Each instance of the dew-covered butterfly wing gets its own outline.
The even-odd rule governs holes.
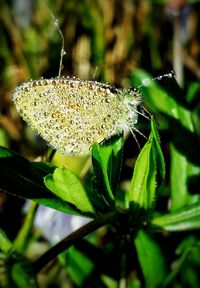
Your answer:
[[[141,102],[140,93],[135,89],[118,89],[110,85],[93,81],[85,81],[75,78],[69,78],[60,77],[51,79],[42,79],[34,81],[29,81],[18,86],[14,91],[13,98],[17,110],[24,120],[47,141],[49,145],[56,149],[65,155],[84,156],[89,154],[91,148],[94,143],[99,143],[115,134],[125,130],[134,130],[138,117],[137,109]]]

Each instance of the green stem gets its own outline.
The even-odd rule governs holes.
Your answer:
[[[184,264],[187,259],[188,256],[191,251],[197,247],[188,247],[183,253],[180,258],[176,266],[170,273],[167,277],[165,281],[164,282],[163,287],[167,287],[174,279],[179,272],[180,272],[181,268]]]
[[[17,250],[21,252],[24,252],[27,247],[28,244],[31,237],[31,233],[33,226],[34,221],[38,206],[38,204],[34,202],[31,202],[31,205],[27,214],[24,222],[22,227],[19,232],[15,240],[14,241],[14,245]]]
[[[121,288],[125,288],[127,287],[126,282],[126,239],[122,238],[124,239],[121,239],[121,247],[120,251],[121,249],[121,254],[120,273],[121,273],[118,287]]]
[[[99,217],[88,223],[69,235],[54,246],[51,248],[45,253],[35,261],[33,263],[33,268],[37,274],[49,261],[50,261],[60,254],[62,252],[69,248],[70,246],[74,245],[77,241],[90,233],[107,224],[115,223],[119,217],[122,212],[124,215],[125,211],[114,211],[110,212]]]

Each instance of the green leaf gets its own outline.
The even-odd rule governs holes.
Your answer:
[[[47,163],[39,163],[31,162],[26,159],[19,154],[13,151],[3,147],[0,147],[0,189],[4,192],[27,199],[30,199],[40,204],[63,212],[76,215],[82,215],[78,210],[69,203],[66,202],[49,191],[45,186],[43,181],[43,177],[54,171],[55,167]]]
[[[170,179],[172,200],[172,204],[171,208],[173,212],[174,211],[189,204],[193,203],[199,200],[200,198],[198,194],[195,195],[193,187],[198,186],[198,181],[200,173],[199,143],[193,122],[192,117],[192,113],[184,108],[177,104],[176,110],[178,114],[177,119],[169,118],[170,127],[172,135],[172,143],[170,147],[171,153],[171,162]]]
[[[4,129],[0,127],[0,145],[6,147],[9,145],[9,139],[8,135]]]
[[[35,275],[32,267],[30,262],[29,262],[27,258],[15,251],[10,251],[10,253],[6,255],[6,264],[8,271],[7,271],[9,279],[12,284],[10,287],[17,288],[38,288]]]
[[[151,288],[160,287],[162,286],[159,286],[164,280],[166,276],[167,271],[166,269],[166,265],[164,257],[161,252],[160,248],[154,240],[148,236],[148,234],[142,230],[140,230],[137,235],[135,239],[135,244],[137,252],[139,262],[145,279],[145,287],[147,288]]]
[[[155,148],[155,154],[157,166],[158,180],[158,185],[160,185],[164,179],[165,177],[165,162],[164,158],[160,145],[160,140],[159,135],[157,129],[157,124],[154,118],[152,118],[151,123],[151,129],[152,137],[154,142]]]
[[[187,101],[194,106],[194,104],[199,103],[199,98],[200,84],[198,80],[197,82],[193,82],[189,85],[188,90],[187,97]]]
[[[107,275],[101,275],[102,282],[106,285],[107,288],[115,288],[119,287],[118,281],[116,281],[116,280],[112,278]]]
[[[70,171],[63,167],[59,167],[61,168],[56,168],[53,174],[49,174],[44,178],[44,182],[47,188],[57,196],[63,200],[74,205],[76,207],[81,211],[88,213],[93,213],[94,209],[87,194],[78,178]]]
[[[104,196],[107,201],[110,205],[114,205],[114,196],[116,192],[120,174],[122,155],[123,140],[122,135],[115,135],[100,145],[98,144],[93,145],[92,154],[92,158],[94,173],[98,189]]]
[[[13,246],[12,243],[7,236],[5,232],[1,229],[0,230],[0,250],[4,252],[5,253],[12,249]]]
[[[113,287],[114,283],[118,284],[114,280],[119,273],[120,268],[113,264],[113,259],[112,255],[116,252],[116,243],[112,243],[110,242],[106,244],[106,247],[99,247],[98,240],[98,236],[95,232],[95,234],[89,235],[89,238],[80,240],[81,241],[76,242],[74,246],[69,249],[65,252],[59,255],[59,259],[65,268],[66,267],[67,271],[74,282],[79,287]],[[95,237],[95,240],[91,239]]]
[[[66,252],[62,253],[59,257],[59,258],[61,262],[66,268],[68,273],[73,281],[78,287],[82,287],[82,286],[84,282],[91,273],[94,268],[95,264],[85,255],[79,251],[74,247],[72,247]],[[90,283],[93,284],[94,286],[94,283]]]
[[[158,134],[156,129],[156,125],[154,120],[152,117],[151,124],[151,131],[149,139],[141,151],[137,159],[135,164],[133,176],[131,181],[131,185],[129,195],[129,202],[136,202],[142,207],[146,209],[152,208],[153,203],[155,199],[157,185],[161,183],[164,178],[165,174],[165,165],[164,160],[160,146],[159,141]]]
[[[187,157],[178,151],[176,147],[175,147],[172,143],[170,147],[171,153],[170,157],[171,159],[171,164],[170,177],[171,183],[172,203],[171,210],[174,211],[179,209],[187,205],[189,205],[200,200],[200,196],[198,194],[194,195],[194,187],[198,187],[198,181],[200,173],[200,167],[197,165],[195,165],[188,161]]]
[[[163,81],[151,81],[152,77],[142,70],[139,70],[134,73],[134,78],[137,83],[141,83],[141,81],[145,79],[150,79],[150,83],[148,86],[139,88],[143,91],[143,97],[145,101],[150,108],[155,111],[161,113],[167,118],[172,139],[171,150],[171,165],[170,176],[172,200],[172,211],[199,200],[199,195],[190,195],[195,193],[191,192],[190,179],[194,187],[198,182],[197,175],[200,175],[200,160],[199,147],[200,143],[194,127],[192,113],[189,105],[185,96],[185,92],[181,89],[173,78],[169,79],[163,78]],[[162,88],[159,83],[165,84],[166,89]]]
[[[152,220],[152,224],[158,227],[168,231],[183,231],[187,230],[200,229],[200,202],[189,205],[181,209],[159,217],[157,217]]]
[[[169,287],[169,285],[174,279],[177,275],[177,274],[182,272],[184,275],[186,279],[189,278],[186,276],[188,276],[186,272],[188,268],[191,269],[191,273],[189,272],[190,275],[191,278],[190,285],[188,286],[193,287],[199,287],[199,282],[196,278],[195,271],[191,264],[195,264],[192,261],[193,257],[197,259],[199,265],[200,242],[193,237],[194,236],[190,236],[183,239],[183,240],[176,250],[176,255],[180,255],[181,256],[177,259],[176,259],[174,267],[172,269],[169,274],[166,278],[164,283],[164,287]],[[185,284],[186,287],[187,285],[187,280],[186,281],[183,280]],[[193,284],[191,286],[191,282],[192,280]],[[191,276],[194,276],[194,278],[192,277]]]
[[[127,288],[141,288],[142,287],[140,282],[136,277],[134,280],[133,278],[129,284],[128,282]]]

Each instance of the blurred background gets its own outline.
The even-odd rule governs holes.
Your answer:
[[[84,0],[80,1],[68,0],[49,1],[13,0],[6,1],[0,0],[0,136],[0,145],[10,148],[33,160],[45,153],[46,147],[45,143],[25,124],[17,113],[12,101],[12,94],[14,90],[20,83],[32,79],[56,77],[58,75],[62,42],[56,26],[57,20],[64,37],[64,48],[66,53],[63,58],[62,76],[75,76],[83,79],[107,82],[118,87],[132,87],[131,77],[137,69],[143,69],[155,77],[174,71],[179,85],[186,90],[194,83],[193,90],[200,79],[200,1],[168,0],[154,0],[150,1],[140,0]],[[15,237],[23,218],[20,212],[24,202],[0,192],[0,226],[7,232],[11,239]],[[166,122],[162,119],[160,126],[162,143],[167,163],[169,160],[169,151],[168,147],[169,135]],[[132,169],[135,157],[138,152],[136,144],[130,144],[135,146],[136,152],[128,156],[130,161],[126,161],[127,167]],[[141,122],[138,126],[146,136],[146,123]],[[194,96],[196,100],[192,102],[193,108],[198,110],[199,97]]]
[[[39,156],[43,147],[38,139],[35,144],[33,137],[25,127],[16,111],[12,101],[12,93],[16,86],[25,81],[42,77],[56,77],[58,73],[62,41],[51,15],[51,11],[58,21],[64,37],[66,54],[63,59],[63,66],[62,75],[72,75],[80,78],[108,82],[118,87],[131,87],[130,77],[138,67],[144,69],[154,76],[162,75],[174,69],[179,85],[186,87],[190,81],[197,81],[200,77],[200,48],[199,1],[160,1],[108,0],[61,1],[27,1],[19,0],[1,1],[0,22],[0,111],[0,143],[31,156],[34,154]]]

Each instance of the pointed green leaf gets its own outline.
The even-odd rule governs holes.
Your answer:
[[[60,260],[62,264],[66,267],[67,271],[71,278],[78,287],[81,287],[86,279],[89,277],[92,272],[93,268],[94,270],[95,263],[92,262],[87,255],[85,255],[79,251],[74,247],[72,247],[66,252],[62,253],[59,257]]]
[[[170,147],[171,153],[170,157],[171,159],[171,166],[170,175],[171,183],[172,203],[171,210],[173,211],[178,210],[183,207],[187,205],[189,205],[200,200],[200,195],[198,194],[195,195],[193,192],[194,191],[193,187],[197,186],[198,188],[198,181],[200,173],[200,166],[192,164],[189,160],[188,162],[188,158],[179,151],[177,149],[172,143]],[[194,195],[191,195],[190,190],[191,190]]]
[[[199,81],[195,82],[191,82],[188,88],[187,99],[187,101],[191,104],[195,105],[195,104],[199,103],[199,99],[200,85]]]
[[[200,202],[189,205],[181,209],[159,217],[157,217],[152,220],[152,224],[158,227],[168,231],[183,231],[187,230],[200,229]]]
[[[156,181],[156,169],[154,155],[152,149],[152,142],[149,140],[145,145],[139,155],[135,164],[133,177],[131,183],[129,198],[129,202],[135,202],[146,209],[151,208],[155,197]]]
[[[169,274],[166,278],[164,282],[164,287],[171,287],[168,285],[173,284],[172,280],[173,281],[177,275],[177,274],[181,273],[181,269],[183,274],[185,269],[184,265],[186,267],[188,263],[190,267],[192,261],[191,260],[194,256],[195,254],[195,258],[199,259],[198,254],[199,256],[200,250],[200,241],[196,240],[194,236],[190,236],[185,238],[184,239],[176,250],[176,254],[180,257],[175,261],[175,265],[173,265],[172,269]],[[190,281],[190,287],[199,287],[199,284],[195,281],[195,274],[194,277],[192,280],[193,284],[192,285]],[[193,267],[191,267],[191,270],[194,271]],[[185,277],[188,278],[186,273]],[[184,280],[185,286],[187,286],[185,282]],[[199,260],[198,263],[199,265]]]
[[[189,203],[190,204],[200,200],[199,195],[191,195],[190,191],[191,187],[190,183],[194,186],[198,181],[197,175],[200,173],[200,166],[199,139],[194,126],[194,121],[190,105],[188,104],[194,96],[190,95],[195,93],[200,88],[196,86],[196,88],[191,91],[191,87],[187,93],[187,98],[185,95],[185,91],[181,89],[173,78],[169,79],[163,77],[163,81],[151,81],[152,76],[141,70],[137,70],[134,74],[135,84],[139,85],[145,79],[150,79],[149,85],[143,86],[141,88],[144,100],[151,109],[162,114],[167,118],[169,126],[169,130],[172,136],[171,155],[171,167],[170,176],[172,200],[172,210],[180,209]],[[166,89],[162,88],[160,84],[165,84]]]
[[[78,210],[69,203],[66,202],[49,191],[45,186],[43,181],[43,177],[54,171],[55,167],[47,163],[31,162],[17,153],[4,147],[0,147],[0,189],[4,192],[20,197],[27,199],[30,199],[40,204],[63,212],[76,215],[82,215]]]
[[[157,243],[151,238],[142,230],[140,230],[137,235],[135,239],[135,244],[137,252],[138,258],[145,280],[145,286],[146,288],[150,288],[161,287],[161,285],[165,278],[167,273],[165,259]]]
[[[123,140],[122,135],[115,135],[100,145],[98,144],[93,145],[92,154],[92,159],[94,172],[98,189],[103,194],[105,198],[109,204],[114,205],[114,196],[116,192],[120,174],[122,155]]]
[[[1,228],[0,231],[0,250],[6,253],[7,252],[12,249],[13,246],[11,242],[4,231]]]
[[[129,202],[136,202],[142,207],[146,209],[152,208],[153,203],[155,199],[157,185],[160,184],[164,177],[165,173],[165,165],[163,155],[160,147],[158,135],[154,119],[152,117],[151,124],[151,131],[149,139],[143,148],[138,157],[135,164],[133,176],[131,181],[131,185],[129,195]]]
[[[14,251],[9,251],[11,252],[6,255],[6,261],[7,275],[9,279],[10,286],[8,287],[17,288],[38,288],[38,286],[34,272],[31,264],[26,257],[25,257],[19,253],[13,250]]]
[[[119,287],[118,281],[117,280],[112,278],[107,275],[103,274],[102,276],[101,274],[101,279],[104,284],[107,285],[104,287],[111,288],[115,288]]]
[[[160,144],[160,140],[159,135],[157,129],[157,124],[154,118],[152,118],[151,123],[151,129],[152,137],[154,142],[155,148],[155,154],[157,166],[157,170],[158,176],[157,181],[158,179],[158,185],[160,185],[164,179],[165,177],[165,162],[163,154],[161,148]]]
[[[81,211],[85,212],[89,212],[93,213],[94,209],[87,194],[78,178],[70,171],[63,167],[59,167],[61,168],[56,168],[53,174],[49,174],[44,178],[44,182],[47,188],[57,196],[63,200],[72,204],[76,207]]]

